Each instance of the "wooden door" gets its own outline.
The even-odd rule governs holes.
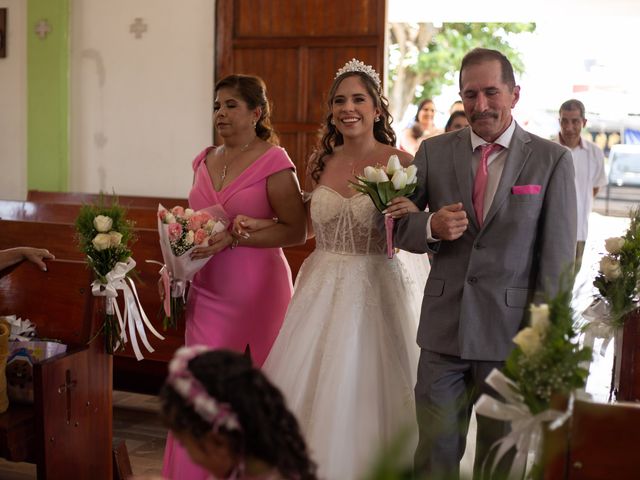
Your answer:
[[[215,75],[216,81],[231,73],[256,74],[264,79],[273,108],[274,126],[285,148],[296,165],[301,179],[304,175],[306,161],[316,142],[319,129],[327,110],[326,95],[337,70],[353,57],[373,66],[382,75],[384,68],[385,0],[218,0],[216,16],[216,44]]]

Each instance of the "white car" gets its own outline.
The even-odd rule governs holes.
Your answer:
[[[640,186],[640,145],[622,144],[617,144],[612,147],[609,154],[609,173],[608,177],[610,185],[625,186]]]

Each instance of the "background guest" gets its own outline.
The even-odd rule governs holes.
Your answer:
[[[445,129],[445,133],[448,132],[458,130],[462,128],[467,127],[469,124],[464,111],[454,111],[450,116],[446,124]]]
[[[575,273],[580,270],[585,245],[588,233],[588,222],[594,200],[600,188],[608,184],[604,168],[604,155],[601,149],[594,143],[582,137],[582,130],[586,126],[585,107],[581,101],[574,99],[569,99],[562,104],[559,111],[560,132],[556,141],[571,151],[575,172],[575,185],[577,197],[577,217],[578,221],[576,254],[575,259]]]
[[[406,151],[412,155],[417,151],[420,144],[423,140],[432,136],[442,133],[442,130],[436,127],[434,122],[436,110],[433,100],[429,99],[425,99],[418,104],[418,109],[414,119],[414,123],[402,132],[400,138],[400,148]]]

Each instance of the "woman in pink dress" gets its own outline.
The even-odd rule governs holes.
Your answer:
[[[234,237],[230,231],[219,233],[209,241],[209,246],[193,249],[192,258],[213,257],[196,275],[189,291],[186,314],[186,345],[202,344],[210,347],[231,349],[242,352],[249,346],[254,365],[261,367],[278,333],[292,294],[291,273],[281,247],[303,243],[306,238],[306,216],[294,167],[285,150],[277,146],[277,138],[271,128],[269,108],[263,81],[259,77],[232,74],[218,82],[215,88],[214,119],[216,131],[223,140],[223,145],[206,149],[193,160],[194,180],[189,197],[190,208],[197,210],[214,205],[223,206],[231,221],[238,215],[272,219],[273,227],[242,237]],[[207,478],[207,472],[191,462],[186,452],[170,434],[165,451],[163,475],[173,480],[198,480]]]

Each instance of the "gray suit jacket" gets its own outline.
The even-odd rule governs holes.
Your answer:
[[[421,144],[414,161],[418,169],[418,186],[414,199],[420,210],[429,207],[430,212],[412,213],[398,221],[394,239],[395,246],[416,253],[431,252],[435,254],[431,272],[426,285],[418,334],[418,344],[425,349],[470,360],[503,361],[514,346],[512,339],[525,324],[529,302],[543,294],[554,294],[558,287],[561,273],[569,273],[575,257],[576,239],[576,198],[572,157],[567,149],[529,133],[516,125],[501,178],[493,201],[488,211],[482,229],[478,226],[472,204],[473,175],[471,165],[472,155],[469,128],[427,139]],[[426,226],[428,217],[445,205],[462,201],[469,220],[469,227],[459,239],[426,244]],[[540,194],[514,194],[512,186],[540,185]]]

